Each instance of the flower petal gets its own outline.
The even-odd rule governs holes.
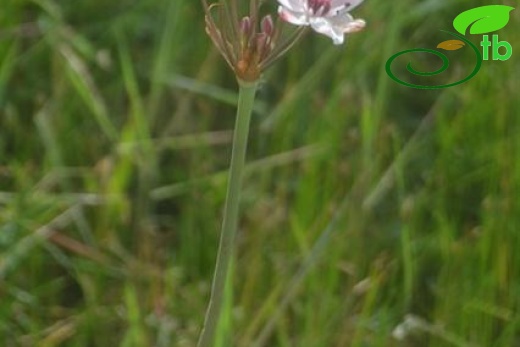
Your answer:
[[[282,6],[289,10],[297,12],[305,12],[306,10],[306,5],[305,5],[307,0],[278,0],[281,6]]]
[[[333,25],[328,18],[322,17],[311,18],[310,24],[312,28],[317,32],[327,36],[332,39],[334,44],[339,45],[344,42],[344,36],[343,32],[341,28]]]
[[[353,21],[349,23],[348,23],[346,27],[344,27],[343,32],[346,33],[353,33],[358,32],[364,29],[366,25],[366,22],[362,19],[357,19]]]
[[[279,14],[281,19],[292,24],[300,26],[307,25],[309,24],[308,18],[304,12],[298,12],[290,10],[282,6],[279,6],[278,11]]]
[[[361,2],[362,4],[363,0],[331,0],[331,11],[332,15],[335,15],[341,12],[348,12],[357,7]]]
[[[366,24],[364,20],[360,19],[354,19],[350,14],[346,13],[345,14],[332,17],[315,17],[310,19],[311,26],[315,31],[331,38],[334,44],[339,45],[344,42],[344,34],[352,33],[360,31],[364,28]]]

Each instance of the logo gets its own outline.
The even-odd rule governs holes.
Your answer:
[[[413,75],[425,77],[439,75],[448,69],[449,65],[449,59],[445,54],[438,50],[423,48],[418,48],[406,50],[396,53],[387,60],[385,68],[387,73],[391,79],[398,83],[411,88],[422,89],[439,89],[446,88],[458,85],[467,81],[474,77],[479,71],[484,60],[506,61],[512,56],[513,50],[511,44],[506,41],[500,41],[497,34],[489,35],[489,33],[499,30],[506,26],[509,21],[509,14],[514,8],[509,6],[501,5],[489,5],[475,8],[465,11],[458,15],[454,20],[453,25],[457,33],[444,30],[440,30],[453,38],[439,43],[436,48],[446,51],[453,51],[468,47],[473,51],[476,59],[476,64],[473,70],[464,78],[453,83],[437,85],[424,85],[411,83],[403,80],[396,76],[392,70],[392,63],[399,57],[406,54],[418,52],[432,54],[438,57],[442,62],[442,66],[434,71],[426,72],[417,70],[413,68],[411,62],[407,63],[406,70]],[[482,51],[474,44],[466,38],[467,30],[472,35],[483,35],[480,44]]]

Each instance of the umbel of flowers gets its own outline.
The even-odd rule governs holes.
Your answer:
[[[292,47],[302,35],[306,27],[310,27],[315,31],[331,38],[334,44],[343,44],[345,35],[362,30],[365,26],[365,22],[361,19],[355,19],[348,13],[364,0],[277,0],[279,5],[278,9],[279,19],[297,26],[297,29],[286,35],[282,35],[280,20],[275,24],[271,15],[259,16],[260,8],[267,0],[250,0],[248,13],[241,13],[239,3],[245,0],[222,0],[209,4],[206,0],[202,0],[205,9],[206,31],[221,54],[235,73],[238,79],[244,81],[257,81],[264,70]]]

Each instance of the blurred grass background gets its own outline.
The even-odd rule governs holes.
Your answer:
[[[253,120],[232,291],[220,332],[220,346],[376,347],[399,346],[520,346],[520,136],[518,9],[499,36],[513,45],[513,57],[505,62],[486,61],[475,79],[447,90],[429,91],[406,88],[393,82],[384,71],[385,60],[398,51],[419,47],[432,48],[445,38],[439,29],[451,30],[453,17],[467,9],[488,3],[481,1],[410,1],[390,2],[370,0],[353,13],[369,22],[366,31],[350,37],[346,46],[334,47],[326,37],[310,34],[264,76]],[[230,152],[236,86],[232,74],[204,34],[201,5],[195,0],[90,1],[28,0],[2,0],[0,16],[0,346],[195,346],[206,308],[218,238]],[[470,56],[454,61],[444,81],[464,75],[474,67]],[[419,65],[432,66],[428,57],[417,57]]]

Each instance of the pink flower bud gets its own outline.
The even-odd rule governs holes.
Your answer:
[[[266,15],[262,20],[261,22],[261,26],[262,32],[266,34],[268,36],[272,36],[274,29],[274,24],[271,15]]]
[[[251,26],[251,20],[249,16],[246,16],[242,18],[240,22],[240,30],[242,37],[247,38],[251,33],[252,24]]]

